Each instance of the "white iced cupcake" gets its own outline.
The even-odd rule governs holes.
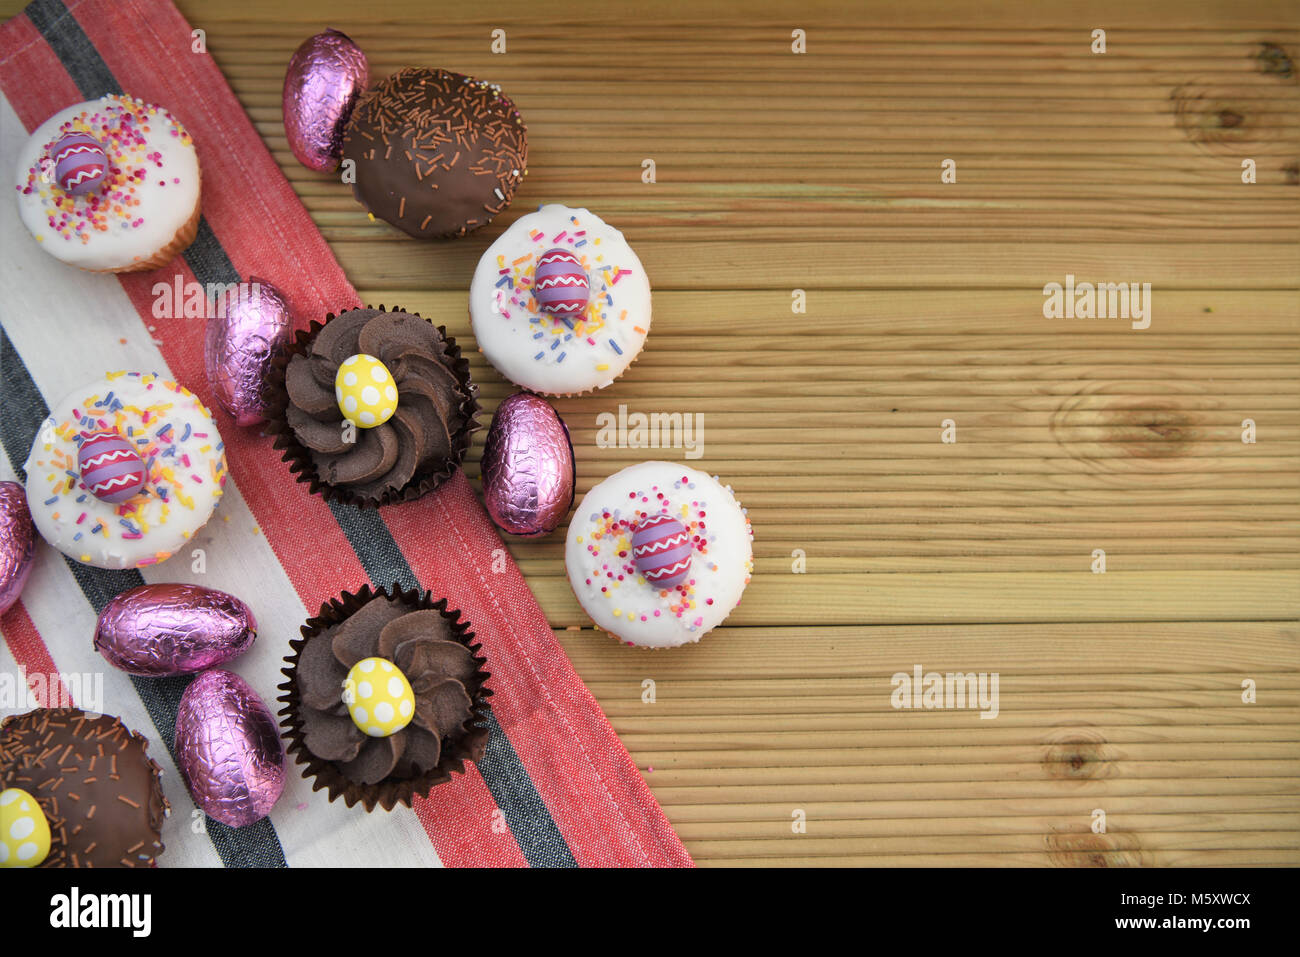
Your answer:
[[[222,494],[228,471],[223,444],[209,411],[190,390],[152,374],[119,372],[75,390],[54,408],[38,431],[25,466],[27,499],[37,530],[50,545],[81,563],[111,569],[137,568],[167,560],[209,520]]]
[[[651,461],[623,469],[592,488],[577,507],[569,527],[565,552],[566,569],[576,597],[597,626],[630,644],[667,648],[696,640],[720,624],[738,604],[753,572],[752,530],[747,516],[730,489],[703,472],[673,462]]]
[[[572,395],[608,386],[633,362],[643,346],[652,321],[650,284],[640,261],[621,233],[584,208],[550,204],[517,220],[484,254],[475,270],[470,293],[470,316],[481,353],[503,376],[526,389],[549,395]]]
[[[16,175],[16,193],[21,220],[43,250],[61,261],[89,271],[130,272],[160,268],[188,247],[196,235],[200,217],[200,171],[195,145],[181,123],[166,110],[128,96],[112,95],[70,106],[48,118],[21,147]]]

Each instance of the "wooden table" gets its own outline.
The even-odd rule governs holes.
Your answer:
[[[655,326],[640,360],[606,393],[556,402],[576,441],[580,494],[614,470],[650,456],[684,460],[684,451],[597,448],[597,413],[618,410],[704,414],[704,467],[735,486],[755,526],[756,573],[741,608],[702,644],[661,653],[627,648],[594,631],[566,586],[560,537],[510,545],[557,632],[698,863],[716,865],[1248,865],[1300,863],[1300,659],[1300,420],[1300,3],[962,3],[945,0],[880,5],[674,2],[589,8],[571,0],[427,6],[416,2],[181,2],[364,299],[418,309],[470,342],[465,293],[477,257],[515,216],[547,200],[588,206],[627,232],[655,285]],[[331,24],[359,41],[378,77],[407,65],[442,66],[501,83],[529,124],[531,169],[512,209],[488,230],[452,244],[419,244],[367,219],[339,181],[298,167],[286,147],[279,106],[284,67],[300,40]],[[986,721],[971,709],[894,709],[892,674],[925,671],[998,673],[999,715]],[[1151,284],[1149,329],[1122,318],[1046,318],[1044,286],[1082,281]],[[490,410],[514,389],[474,354],[474,372]],[[492,30],[505,30],[506,53],[491,53]],[[944,160],[955,161],[956,183],[941,182]],[[466,471],[477,479],[481,434]]]

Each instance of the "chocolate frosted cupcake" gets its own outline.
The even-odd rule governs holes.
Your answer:
[[[486,745],[487,678],[474,636],[457,611],[448,611],[446,599],[434,601],[429,594],[394,587],[376,592],[367,585],[355,595],[345,593],[327,604],[302,627],[302,639],[294,640],[280,700],[289,751],[304,768],[304,777],[314,778],[313,790],[327,789],[331,801],[341,795],[349,807],[361,801],[368,812],[378,805],[385,810],[410,802],[462,770],[465,761],[480,761]]]
[[[162,792],[159,766],[147,756],[147,739],[128,730],[118,718],[92,714],[73,708],[41,709],[5,719],[0,725],[0,819],[21,814],[20,831],[37,838],[48,835],[48,851],[39,867],[150,867],[162,852],[161,827],[170,807]],[[23,794],[35,801],[46,824],[41,827]],[[29,850],[19,845],[9,863],[16,863]],[[40,845],[35,861],[45,849],[43,840],[32,842]],[[0,858],[8,856],[0,846]]]
[[[275,444],[298,477],[327,498],[366,507],[417,498],[444,482],[462,462],[477,424],[477,390],[455,340],[423,317],[396,309],[388,313],[383,307],[348,310],[298,334],[286,357],[271,430],[278,432]]]

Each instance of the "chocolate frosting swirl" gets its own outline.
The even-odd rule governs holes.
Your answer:
[[[456,372],[455,361],[441,332],[425,318],[404,312],[365,308],[345,312],[329,320],[312,339],[306,353],[293,354],[285,370],[285,388],[289,396],[285,420],[299,443],[308,451],[321,482],[345,488],[356,496],[375,499],[403,488],[427,470],[443,468],[455,457],[457,433],[467,425],[473,397]],[[373,428],[345,430],[335,393],[335,375],[344,359],[361,352],[382,360],[396,382],[399,397],[396,411],[390,420]]]
[[[392,777],[402,779],[417,776],[436,767],[443,751],[455,742],[472,716],[472,686],[477,664],[470,651],[455,638],[451,622],[436,609],[412,610],[405,601],[379,596],[368,602],[346,620],[311,637],[301,650],[296,671],[306,749],[319,759],[335,763],[342,775],[359,784],[373,784]],[[381,657],[393,662],[406,675],[416,699],[412,723],[389,737],[369,737],[356,726],[341,699],[343,682],[352,666],[368,657]]]

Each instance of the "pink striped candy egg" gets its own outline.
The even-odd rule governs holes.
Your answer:
[[[533,294],[541,310],[560,318],[576,316],[585,311],[589,300],[590,290],[589,280],[578,256],[568,249],[553,248],[541,254],[535,264]]]
[[[637,569],[651,585],[663,589],[675,587],[685,581],[691,572],[692,548],[689,532],[681,522],[667,515],[646,516],[636,524],[632,538],[633,559]]]
[[[115,432],[100,432],[86,435],[78,453],[78,464],[83,483],[96,498],[112,504],[120,504],[135,496],[144,488],[147,478],[147,469],[141,457],[129,443]]]
[[[108,162],[104,148],[98,140],[86,133],[70,132],[59,138],[51,149],[49,154],[54,166],[55,180],[60,188],[71,195],[81,195],[92,191],[103,181],[108,169]]]

